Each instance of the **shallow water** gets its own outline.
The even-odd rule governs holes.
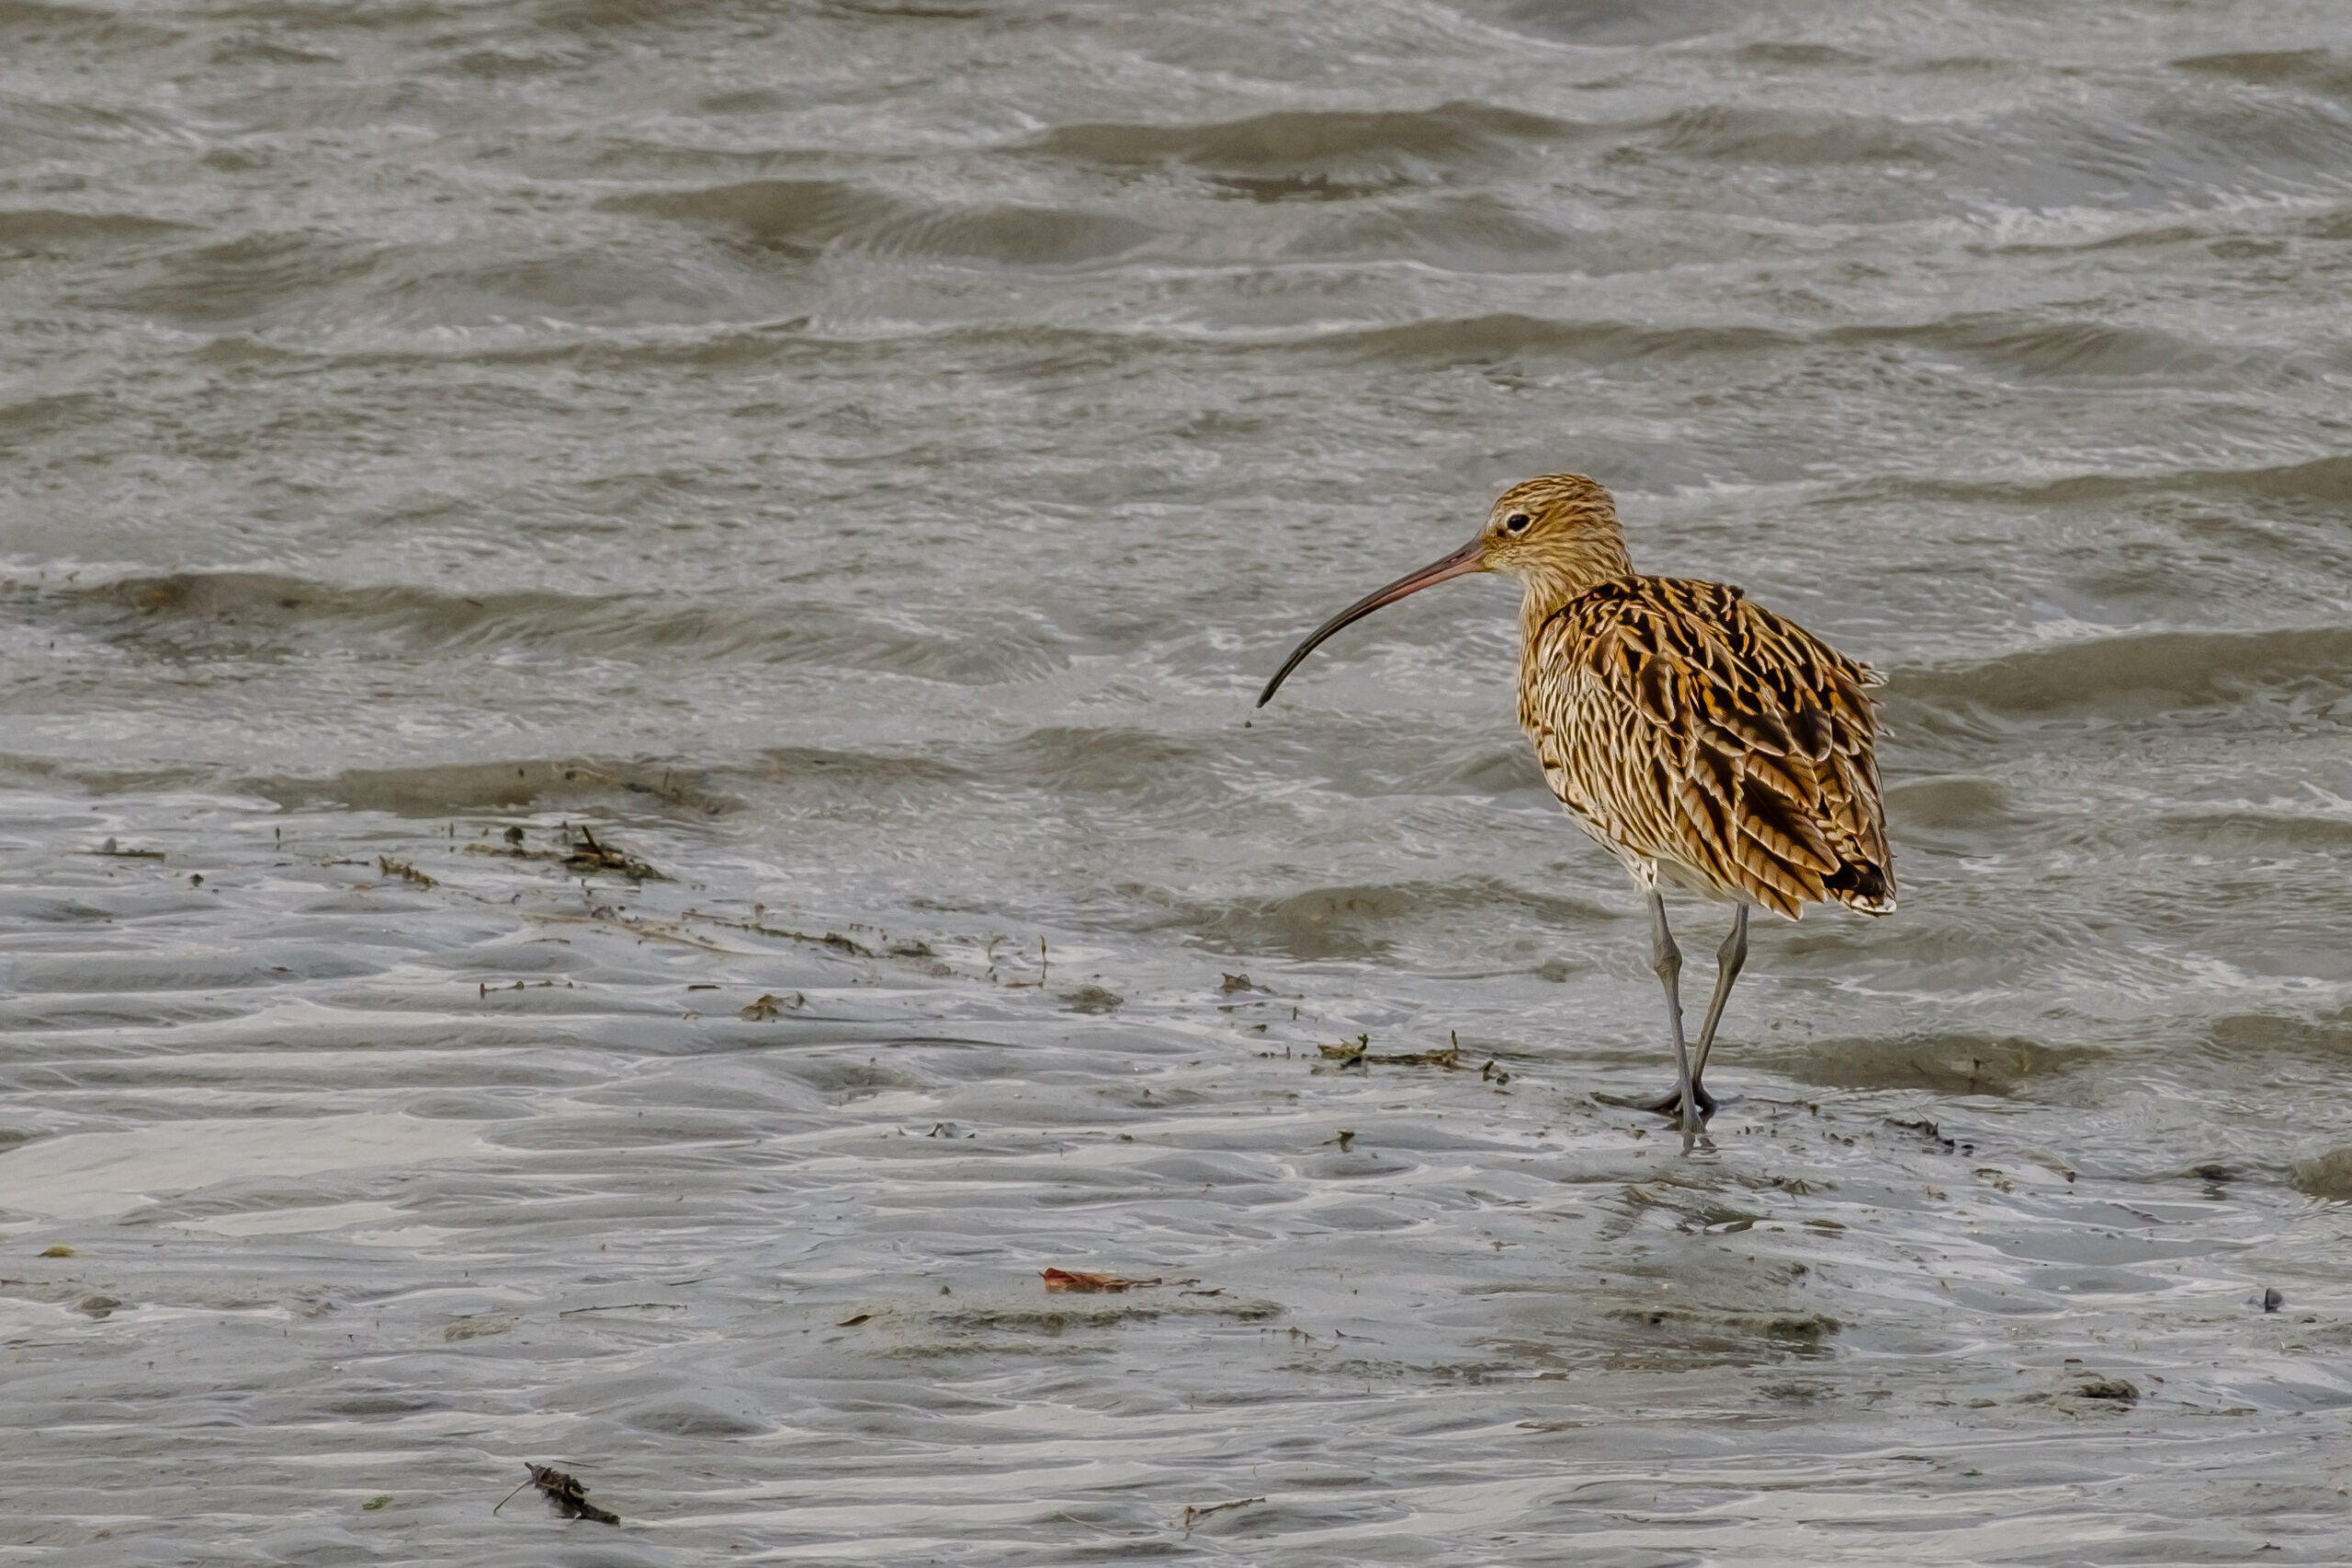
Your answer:
[[[0,1561],[51,1563],[1374,1562],[2340,1562],[2352,1472],[2352,893],[2351,26],[2334,4],[1914,5],[1886,15],[1707,1],[1165,7],[537,3],[0,5]],[[1883,669],[1900,914],[1761,927],[1711,1082],[1732,1098],[1697,1152],[1594,1097],[1666,1087],[1641,909],[1611,863],[1558,818],[1511,723],[1509,594],[1455,584],[1337,638],[1258,714],[1254,691],[1297,636],[1353,596],[1459,542],[1505,483],[1566,467],[1611,484],[1644,567],[1728,578]],[[499,1499],[530,1460],[578,1472],[620,1530]],[[1048,1266],[1169,1280],[1118,1295],[1046,1292]],[[1722,915],[1677,908],[1700,987]]]

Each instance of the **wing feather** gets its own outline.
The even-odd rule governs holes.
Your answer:
[[[1611,581],[1572,601],[1538,628],[1522,673],[1521,716],[1556,795],[1605,840],[1634,855],[1676,863],[1724,890],[1793,918],[1807,902],[1835,900],[1873,914],[1892,910],[1895,895],[1873,753],[1877,725],[1867,689],[1876,674],[1730,586],[1680,579],[1630,577]]]

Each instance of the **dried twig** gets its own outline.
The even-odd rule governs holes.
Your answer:
[[[526,1486],[537,1487],[564,1518],[585,1518],[616,1526],[621,1523],[619,1516],[586,1500],[587,1486],[574,1476],[552,1468],[525,1461],[529,1477],[492,1508],[493,1515]]]
[[[1418,1052],[1378,1054],[1369,1052],[1369,1034],[1360,1034],[1352,1043],[1317,1044],[1318,1057],[1340,1063],[1342,1068],[1370,1065],[1435,1066],[1449,1070],[1464,1069],[1458,1033],[1450,1032],[1450,1043],[1447,1048]],[[1507,1082],[1508,1078],[1491,1059],[1481,1072],[1482,1079],[1500,1078]]]
[[[1182,1520],[1183,1531],[1188,1535],[1198,1521],[1218,1513],[1265,1502],[1266,1497],[1259,1496],[1233,1500],[1204,1506],[1186,1506]]]
[[[430,889],[437,886],[436,880],[409,863],[393,859],[388,856],[379,856],[377,862],[379,871],[387,875],[400,878],[422,888]]]
[[[782,1016],[786,1010],[806,1006],[806,994],[797,991],[788,998],[780,998],[772,993],[764,993],[752,1002],[739,1010],[740,1016],[751,1021],[771,1021]]]
[[[598,842],[587,824],[577,825],[581,842],[568,845],[564,862],[568,869],[577,872],[604,870],[616,872],[633,881],[668,880],[662,873],[642,859]]]

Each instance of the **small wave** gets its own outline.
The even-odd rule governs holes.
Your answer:
[[[381,974],[389,964],[348,949],[286,943],[274,946],[265,957],[236,950],[184,952],[171,954],[119,953],[33,954],[17,957],[10,964],[10,985],[17,994],[44,993],[49,997],[140,992],[201,992],[277,987],[294,979],[346,979]]]
[[[2105,637],[2019,652],[1962,670],[1904,673],[1889,691],[1892,705],[1901,707],[1963,704],[1998,714],[2034,716],[2098,708],[2114,712],[2125,697],[2138,709],[2173,710],[2238,704],[2253,692],[2318,686],[2335,692],[2352,690],[2352,627],[2324,627],[2250,633],[2199,631],[2153,632]]]
[[[1158,232],[1147,225],[1116,215],[1003,204],[953,207],[923,206],[836,180],[761,179],[685,191],[647,193],[607,198],[604,209],[735,231],[764,247],[808,256],[836,244],[875,252],[1027,265],[1064,265],[1107,259],[1139,248]]]
[[[2158,827],[2193,839],[2208,855],[2235,851],[2250,857],[2308,851],[2340,855],[2352,851],[2352,820],[2320,813],[2241,807],[2168,811],[2156,818]]]
[[[2052,1078],[2089,1065],[2106,1053],[2091,1047],[2049,1045],[2023,1038],[2002,1038],[1954,1033],[1928,1033],[1898,1038],[1862,1038],[1817,1041],[1793,1052],[1767,1049],[1757,1054],[1760,1061],[1803,1083],[1844,1089],[1926,1089],[1943,1094],[2011,1097],[2034,1081]]]
[[[2157,222],[2133,221],[2120,227],[2102,223],[2094,225],[2089,238],[2075,237],[2080,231],[2070,229],[2064,231],[2068,237],[2007,240],[1995,247],[1995,254],[2016,255],[2086,254],[2214,243],[2219,236],[2211,226],[2181,222],[2170,213]]]
[[[988,770],[1025,790],[1036,789],[1055,798],[1090,797],[1120,799],[1138,805],[1182,803],[1194,809],[1222,810],[1233,793],[1213,771],[1223,753],[1180,737],[1138,728],[1053,727],[1035,730],[993,752]]]
[[[1887,787],[1884,793],[1888,811],[1899,829],[1928,830],[1987,830],[2008,827],[2014,819],[2001,787],[1990,781],[1979,778],[1949,776],[1902,781]]]
[[[2341,1011],[2313,1019],[2270,1013],[2227,1014],[2211,1020],[2203,1030],[2204,1047],[2212,1055],[2227,1058],[2259,1059],[2279,1055],[2319,1057],[2336,1064],[2352,1057],[2352,1011]]]
[[[2317,214],[2302,221],[2298,227],[2299,232],[2305,237],[2332,241],[2352,241],[2352,209],[2339,209],[2333,211]]]
[[[534,807],[552,809],[619,802],[642,808],[659,805],[711,817],[737,807],[734,797],[708,792],[699,773],[654,761],[586,758],[526,758],[472,762],[447,762],[401,768],[348,770],[323,776],[273,774],[239,781],[243,791],[289,808],[322,806],[411,817],[431,817]]]
[[[1433,180],[1441,171],[1496,163],[1510,154],[1516,145],[1582,133],[1582,128],[1532,114],[1463,101],[1419,111],[1290,111],[1205,125],[1165,126],[1111,122],[1060,126],[1028,144],[1026,150],[1104,166],[1178,165],[1213,172],[1232,191],[1263,199],[1354,196]]]
[[[735,0],[555,0],[533,9],[533,26],[552,31],[588,34],[644,28],[667,30],[725,19],[740,11]]]
[[[145,281],[135,282],[108,300],[116,309],[197,330],[211,330],[284,317],[369,275],[379,264],[381,251],[357,243],[307,234],[274,233],[254,235],[172,254],[159,261]]]
[[[2082,213],[2104,228],[2129,215],[2145,222],[2180,223],[2185,214],[2245,212],[2250,197],[2308,202],[2316,195],[2341,191],[2343,168],[2352,160],[2352,127],[2338,104],[2295,94],[2259,91],[2217,84],[2190,85],[2132,106],[2023,108],[1951,139],[1947,151],[1962,167],[1953,175],[1954,188],[1973,192],[1972,205],[1999,215]]]
[[[678,143],[611,130],[568,130],[514,150],[517,171],[544,181],[594,180],[648,186],[675,186],[690,181],[715,185],[730,181],[792,177],[835,156],[821,149],[802,147],[716,147]],[[714,95],[697,107],[713,115],[772,112],[790,106],[789,96],[769,93]]]
[[[1943,164],[1950,155],[1935,138],[1916,127],[1888,118],[1804,110],[1747,108],[1713,106],[1671,114],[1655,127],[1657,145],[1664,151],[1689,157],[1794,165],[1891,162]]]
[[[1738,63],[1792,70],[1823,70],[1851,73],[1868,71],[1876,63],[1868,56],[1826,44],[1777,41],[1766,41],[1743,46],[1732,52],[1731,58]]]
[[[1169,914],[1149,926],[1181,932],[1216,952],[1244,957],[1272,953],[1301,961],[1376,958],[1391,951],[1407,923],[1421,918],[1472,914],[1490,921],[1514,912],[1551,931],[1609,925],[1614,914],[1599,902],[1533,893],[1494,878],[1475,877],[1445,882],[1404,882],[1315,887],[1274,897],[1211,902],[1176,901],[1169,905]],[[1154,902],[1154,889],[1130,886],[1121,891]]]
[[[11,168],[31,168],[54,160],[66,163],[119,155],[107,150],[132,146],[180,149],[188,134],[188,128],[160,110],[93,107],[65,102],[46,102],[18,96],[0,97],[0,156]]]
[[[1615,364],[1639,359],[1679,358],[1717,353],[1750,353],[1791,344],[1802,341],[1773,330],[1750,327],[1648,328],[1620,321],[1566,321],[1498,311],[1476,317],[1423,321],[1324,334],[1311,340],[1312,346],[1353,349],[1385,356],[1485,359],[1526,353],[1560,355],[1589,364]]]
[[[118,767],[50,756],[0,751],[0,784],[40,789],[63,788],[97,797],[149,792],[199,791],[218,781],[218,770],[205,763],[130,767]]]
[[[2317,501],[2334,506],[2352,505],[2352,456],[2338,456],[2287,466],[2235,470],[2195,470],[2191,477],[2197,488],[2243,491],[2276,499]]]
[[[967,686],[1032,678],[1060,667],[1062,657],[1044,642],[996,626],[983,637],[903,627],[831,604],[684,604],[648,595],[582,596],[537,592],[452,595],[408,584],[346,589],[273,573],[221,571],[130,577],[95,585],[49,590],[41,597],[86,630],[131,648],[178,658],[284,658],[319,646],[360,647],[448,658],[520,646],[598,657],[642,658],[651,651],[684,652],[700,660],[807,664],[876,671]]]
[[[917,0],[823,0],[819,8],[837,15],[888,20],[967,21],[987,19],[997,14],[986,6],[954,6]]]
[[[302,48],[289,39],[253,34],[222,39],[210,47],[207,62],[214,67],[257,66],[330,66],[339,63],[341,57],[330,51]]]
[[[1541,38],[1586,46],[1621,46],[1661,44],[1702,36],[1726,28],[1748,14],[1747,8],[1727,0],[1504,0],[1503,4],[1480,8],[1498,26]]]
[[[0,211],[0,247],[39,254],[50,254],[82,245],[119,245],[189,231],[191,225],[125,213],[83,213],[45,208]]]
[[[1589,273],[1619,270],[1615,265],[1585,265],[1576,238],[1513,212],[1504,204],[1488,197],[1466,197],[1418,205],[1354,206],[1343,210],[1335,220],[1313,226],[1287,247],[1288,255],[1327,258],[1406,257],[1453,269],[1497,271],[1566,264]]]
[[[2231,93],[2163,104],[2149,112],[2149,123],[2165,137],[2158,169],[2225,192],[2245,189],[2250,174],[2264,172],[2300,182],[2316,176],[2336,185],[2352,159],[2352,124],[2337,103],[2258,94]]]
[[[0,0],[0,38],[10,51],[72,45],[99,44],[114,51],[169,47],[186,42],[184,30],[135,18],[119,12],[100,7],[45,4],[39,0]]]
[[[927,787],[967,788],[977,780],[974,773],[932,757],[905,753],[880,753],[793,746],[768,749],[759,753],[761,779],[824,784],[863,795],[876,789],[917,784]]]
[[[381,244],[305,234],[266,233],[194,246],[150,243],[135,255],[121,285],[90,293],[89,302],[196,333],[218,333],[291,329],[306,338],[348,325],[466,332],[456,353],[481,353],[476,332],[558,316],[571,321],[642,329],[762,314],[772,300],[750,279],[676,265],[642,247],[583,244],[508,251],[496,245],[465,252],[423,243]],[[220,351],[227,355],[267,354],[268,350],[245,343]]]
[[[2002,312],[1952,318],[1915,325],[1848,327],[1832,332],[1830,341],[1849,344],[1891,343],[1908,345],[2036,378],[2107,379],[2198,375],[2255,363],[2253,356],[2228,355],[2155,330],[2078,320],[2039,320]]]
[[[775,178],[744,181],[695,189],[642,193],[609,197],[599,204],[604,209],[735,230],[764,244],[814,252],[833,240],[862,229],[878,229],[903,217],[906,209],[891,198],[839,181]]]
[[[1989,500],[2035,507],[2140,500],[2172,495],[2253,496],[2287,503],[2313,502],[2333,511],[2352,503],[2352,457],[2328,457],[2299,463],[2242,469],[2185,469],[2140,474],[2079,474],[2037,481],[1911,479],[1870,481],[1848,492],[1854,499],[1882,497],[1905,502],[1930,495],[1967,502]]]
[[[14,442],[22,443],[44,433],[63,429],[96,417],[107,417],[113,412],[104,395],[94,391],[55,392],[0,404],[0,433]]]
[[[2352,1147],[2337,1147],[2317,1156],[2295,1162],[2289,1170],[2296,1188],[2312,1197],[2335,1202],[2352,1201]]]
[[[2308,49],[2296,51],[2220,53],[2182,58],[2171,62],[2176,69],[2199,74],[2216,75],[2256,85],[2294,88],[2333,97],[2352,98],[2352,59],[2328,49]]]

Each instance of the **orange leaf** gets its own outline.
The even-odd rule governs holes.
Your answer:
[[[1046,1289],[1051,1291],[1118,1292],[1140,1285],[1154,1285],[1160,1282],[1158,1279],[1137,1280],[1105,1274],[1047,1268],[1040,1273]]]
[[[1163,1277],[1128,1278],[1106,1274],[1047,1268],[1040,1272],[1046,1290],[1052,1291],[1121,1292],[1131,1288],[1191,1285],[1198,1282],[1193,1279],[1173,1279]]]

